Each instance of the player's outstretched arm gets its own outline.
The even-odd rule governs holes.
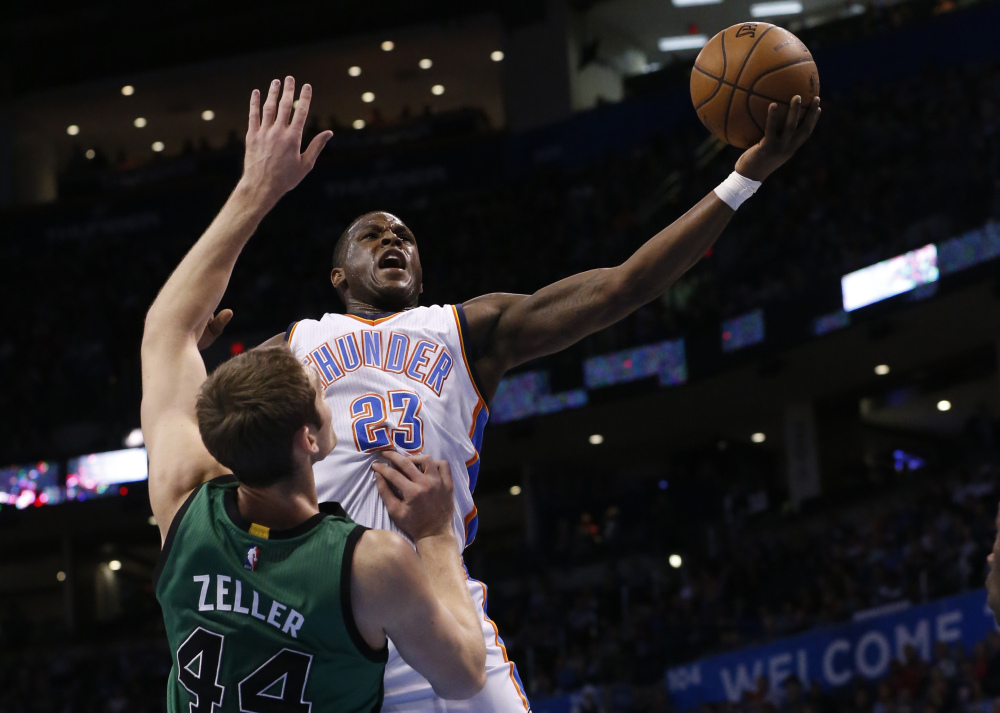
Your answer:
[[[303,155],[299,152],[311,95],[310,85],[303,85],[299,106],[290,122],[295,81],[288,77],[279,103],[280,81],[273,81],[261,115],[260,96],[256,89],[252,95],[243,175],[223,209],[166,282],[147,314],[141,350],[143,394],[141,418],[150,464],[149,484],[151,505],[163,538],[175,514],[189,493],[198,484],[225,471],[206,450],[199,436],[195,414],[195,400],[207,373],[197,347],[215,323],[223,326],[232,314],[227,309],[212,317],[226,288],[239,253],[267,212],[310,171],[331,133],[326,131],[312,141]]]
[[[580,273],[543,288],[532,295],[492,294],[476,298],[463,304],[471,336],[482,356],[476,366],[484,388],[492,395],[504,371],[531,359],[561,350],[585,337],[618,321],[661,295],[706,253],[733,216],[734,210],[713,191],[686,213],[650,239],[620,266]],[[790,158],[812,133],[820,114],[818,97],[805,111],[801,105],[801,97],[795,96],[784,119],[776,104],[770,106],[763,140],[745,152],[736,164],[736,171],[747,180],[762,181]]]
[[[375,463],[377,486],[393,520],[413,539],[417,551],[395,533],[372,530],[362,536],[355,551],[352,570],[351,601],[359,631],[372,648],[380,649],[388,635],[405,661],[429,680],[436,694],[445,699],[469,699],[483,688],[486,678],[486,653],[482,629],[469,592],[458,545],[451,524],[453,509],[453,486],[448,463],[424,456],[404,457],[392,452],[382,453],[393,465]]]

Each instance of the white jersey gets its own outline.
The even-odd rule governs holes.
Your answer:
[[[327,458],[313,466],[319,500],[339,502],[355,521],[370,528],[401,531],[392,521],[377,489],[372,464],[381,450],[392,449],[408,454],[424,453],[449,462],[454,483],[454,528],[459,542],[467,546],[475,536],[478,522],[472,495],[479,470],[479,451],[489,411],[476,385],[463,338],[465,319],[461,305],[421,307],[375,318],[327,313],[319,320],[304,320],[290,325],[285,338],[294,354],[304,363],[316,369],[324,385],[338,444]]]
[[[290,325],[285,338],[296,357],[319,372],[333,416],[333,428],[339,442],[328,457],[313,467],[320,501],[338,501],[355,521],[366,527],[398,531],[379,495],[371,466],[380,450],[393,449],[406,453],[423,453],[449,462],[454,483],[453,527],[462,548],[474,539],[479,521],[472,496],[479,471],[479,452],[489,411],[477,387],[463,335],[467,330],[461,305],[423,307],[373,318],[327,313],[320,321],[304,320]],[[509,658],[496,626],[486,613],[486,585],[470,578],[467,582],[474,605],[479,612],[486,650],[487,683],[481,692],[467,701],[447,701],[436,697],[428,681],[405,662],[390,640],[382,713],[531,713],[515,664]]]

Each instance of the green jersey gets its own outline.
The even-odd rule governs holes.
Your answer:
[[[357,629],[350,604],[350,580],[353,551],[365,528],[354,523],[337,503],[322,503],[319,513],[297,527],[279,532],[243,520],[236,506],[237,479],[229,475],[201,485],[192,493],[172,521],[154,576],[155,593],[161,605],[173,661],[167,692],[169,713],[367,713],[381,709],[383,676],[388,650],[375,651],[368,646]]]

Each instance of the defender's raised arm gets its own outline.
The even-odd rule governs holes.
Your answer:
[[[196,347],[207,325],[224,325],[232,315],[228,309],[213,317],[227,286],[237,257],[263,218],[286,192],[295,187],[314,165],[316,158],[333,133],[324,131],[314,139],[304,153],[299,152],[312,91],[308,84],[303,86],[299,105],[292,118],[294,79],[287,76],[280,102],[281,82],[273,80],[261,116],[260,95],[256,89],[251,96],[244,171],[238,185],[214,221],[168,279],[147,314],[142,344],[142,427],[149,454],[151,505],[164,539],[172,518],[189,492],[201,482],[226,471],[206,450],[199,435],[195,413],[195,400],[207,372]]]

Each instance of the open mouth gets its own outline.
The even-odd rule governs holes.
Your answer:
[[[405,256],[400,251],[389,249],[380,258],[377,264],[378,268],[383,269],[396,269],[405,270],[406,266]]]

